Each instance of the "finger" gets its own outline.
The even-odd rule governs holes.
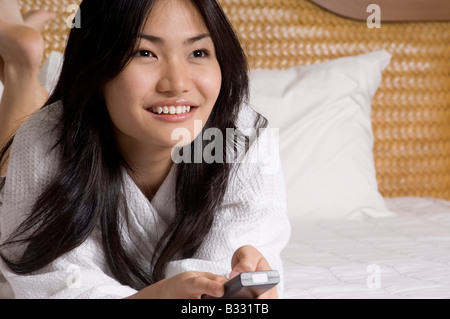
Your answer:
[[[257,258],[261,255],[257,249],[252,246],[248,245],[244,246],[243,246],[236,250],[232,257],[232,267],[233,267],[243,259],[248,258],[250,259]]]
[[[224,295],[224,283],[227,279],[225,277],[212,274],[208,273],[200,273],[197,277],[193,278],[192,288],[195,292],[196,297],[199,298],[203,295],[207,295],[219,298]]]
[[[234,277],[240,273],[245,272],[259,271],[271,269],[269,264],[262,254],[255,248],[251,246],[243,246],[237,250],[233,256],[232,261],[232,271],[230,275],[230,279]]]
[[[233,278],[239,274],[245,272],[249,272],[256,271],[257,263],[252,260],[245,258],[243,259],[241,259],[233,268],[231,273],[230,274],[230,279]]]
[[[272,269],[269,263],[265,257],[264,256],[260,256],[262,257],[260,258],[255,271],[261,271],[272,270]]]
[[[198,272],[197,274],[200,276],[208,278],[208,279],[220,282],[226,282],[227,280],[228,279],[224,276],[218,275],[212,273],[206,272]]]
[[[236,276],[241,273],[246,272],[262,271],[273,270],[267,260],[263,257],[262,257],[257,261],[256,262],[251,260],[243,259],[237,264],[235,266],[230,274],[230,279]]]

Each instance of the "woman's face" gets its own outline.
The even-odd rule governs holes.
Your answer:
[[[108,111],[114,125],[119,147],[133,148],[146,146],[171,148],[178,143],[180,136],[176,134],[177,139],[172,139],[172,133],[179,129],[190,133],[191,143],[199,132],[199,123],[204,126],[210,115],[219,94],[221,83],[221,73],[213,42],[201,15],[189,0],[165,0],[156,2],[145,25],[136,54],[125,69],[104,88],[104,96]]]

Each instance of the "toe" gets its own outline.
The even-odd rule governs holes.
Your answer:
[[[36,11],[32,11],[24,15],[24,21],[26,25],[40,32],[44,27],[45,25],[56,18],[56,13],[40,10]]]

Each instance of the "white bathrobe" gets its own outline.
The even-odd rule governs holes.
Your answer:
[[[166,278],[187,271],[201,271],[219,274],[229,274],[231,270],[231,257],[235,250],[244,245],[252,245],[261,251],[273,268],[279,271],[283,281],[283,269],[280,253],[287,243],[290,235],[290,227],[287,216],[285,196],[285,187],[277,150],[273,148],[268,152],[268,144],[274,142],[264,133],[252,146],[246,158],[251,160],[241,165],[230,184],[223,203],[217,212],[213,227],[195,256],[189,259],[171,261],[166,270]],[[22,125],[15,138],[11,151],[5,186],[3,190],[3,204],[0,208],[0,226],[1,242],[5,241],[26,217],[37,197],[56,172],[58,163],[55,151],[48,152],[55,142],[56,134],[50,130],[61,112],[61,103],[56,103],[38,112]],[[122,298],[135,294],[135,290],[116,281],[108,271],[102,247],[100,230],[96,229],[82,245],[59,258],[41,270],[26,276],[16,275],[0,260],[0,269],[17,298]],[[125,172],[126,194],[130,211],[130,229],[124,236],[128,246],[135,245],[139,254],[149,265],[155,245],[175,212],[174,199],[176,172],[175,163],[169,174],[151,201],[147,199],[133,181]],[[253,111],[248,107],[240,118],[240,124],[245,123]],[[23,250],[23,246],[16,249],[7,251],[8,256],[19,256]],[[283,285],[282,281],[278,288],[281,295]]]

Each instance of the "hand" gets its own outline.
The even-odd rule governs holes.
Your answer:
[[[258,251],[255,247],[247,245],[240,248],[233,254],[232,261],[232,271],[230,274],[230,279],[243,272],[248,272],[261,271],[272,270],[269,264],[262,254]],[[258,297],[258,299],[277,299],[277,291],[276,286]]]
[[[129,297],[128,299],[200,299],[202,295],[206,294],[215,297],[222,297],[224,293],[224,288],[223,283],[227,280],[225,277],[216,275],[209,273],[191,271],[182,273],[170,278],[164,279],[143,289],[137,293]]]

